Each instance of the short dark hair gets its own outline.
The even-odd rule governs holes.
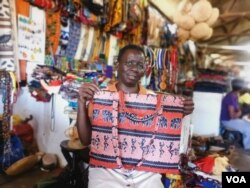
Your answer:
[[[243,79],[237,78],[233,79],[231,82],[232,90],[234,91],[238,91],[242,90],[246,88],[246,83]]]
[[[117,60],[120,61],[124,53],[128,50],[137,50],[143,53],[144,57],[145,55],[145,54],[144,50],[141,46],[133,44],[129,44],[120,49],[118,55]]]

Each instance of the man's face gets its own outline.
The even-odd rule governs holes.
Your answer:
[[[145,58],[143,53],[137,50],[136,50],[130,49],[132,50],[127,50],[123,55],[120,61],[119,62],[118,75],[121,82],[125,85],[130,87],[134,86],[138,84],[142,76],[144,75],[146,67]]]

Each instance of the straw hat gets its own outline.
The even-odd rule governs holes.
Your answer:
[[[212,10],[212,14],[211,15],[208,19],[207,21],[206,19],[206,23],[210,26],[213,26],[217,20],[219,16],[219,9],[217,8],[213,8]]]
[[[194,19],[197,22],[201,22],[205,21],[211,16],[212,12],[212,7],[210,3],[206,0],[200,0],[196,2],[193,6],[190,12],[190,14]]]
[[[185,14],[189,13],[190,12],[192,7],[192,3],[188,0],[182,0],[177,6],[177,11],[182,13]]]
[[[207,23],[201,22],[203,23],[199,23],[194,26],[190,32],[191,38],[195,40],[205,39],[206,38],[210,36],[211,34],[211,28],[209,27]]]
[[[208,40],[210,37],[211,39],[211,37],[213,33],[213,29],[211,28],[209,28],[209,31],[207,36],[201,39],[204,40]]]
[[[195,21],[191,16],[186,14],[186,15],[179,12],[176,12],[176,13],[173,18],[174,24],[175,22],[178,26],[183,28],[184,29],[189,30],[195,25]]]
[[[190,36],[190,32],[189,31],[184,29],[180,27],[178,27],[177,31],[177,35],[178,41],[182,42],[186,42],[184,41],[188,40],[189,36]]]

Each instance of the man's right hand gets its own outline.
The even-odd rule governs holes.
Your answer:
[[[85,102],[92,99],[95,93],[101,90],[99,88],[95,83],[84,83],[84,85],[83,83],[79,89],[79,101],[81,102]]]

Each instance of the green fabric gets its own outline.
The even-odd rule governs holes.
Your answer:
[[[41,180],[36,184],[36,188],[55,188],[58,186],[56,186],[58,183],[58,179],[54,177],[48,177],[50,178],[46,178]]]

